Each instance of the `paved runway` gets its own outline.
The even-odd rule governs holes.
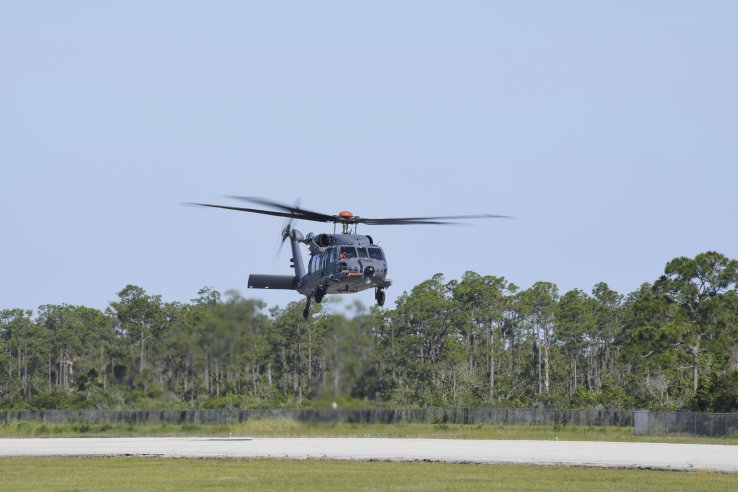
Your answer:
[[[145,456],[316,459],[451,462],[463,463],[559,465],[677,470],[708,470],[738,473],[738,446],[689,444],[591,442],[579,441],[521,441],[434,439],[344,438],[87,438],[43,438],[39,439],[0,439],[0,456],[113,456],[130,455]]]

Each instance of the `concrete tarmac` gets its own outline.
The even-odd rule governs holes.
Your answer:
[[[413,461],[495,464],[559,465],[692,471],[705,470],[738,473],[738,446],[718,445],[613,442],[559,441],[424,439],[360,438],[40,438],[36,439],[0,439],[0,456],[128,456],[255,458]]]

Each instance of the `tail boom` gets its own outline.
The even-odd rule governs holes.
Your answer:
[[[295,276],[283,275],[274,275],[250,274],[248,281],[248,288],[263,289],[293,290],[297,290],[297,279]]]

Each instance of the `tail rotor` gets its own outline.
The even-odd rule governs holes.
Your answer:
[[[281,232],[281,240],[277,252],[277,257],[279,257],[286,241],[290,238],[293,228],[294,218],[290,217]],[[299,211],[300,199],[301,198],[297,198],[294,202],[294,210]]]

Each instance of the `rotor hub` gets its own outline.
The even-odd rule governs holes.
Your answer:
[[[354,223],[354,216],[352,212],[348,211],[341,211],[338,215],[339,219],[342,224],[342,229],[343,234],[349,234],[349,224]]]

